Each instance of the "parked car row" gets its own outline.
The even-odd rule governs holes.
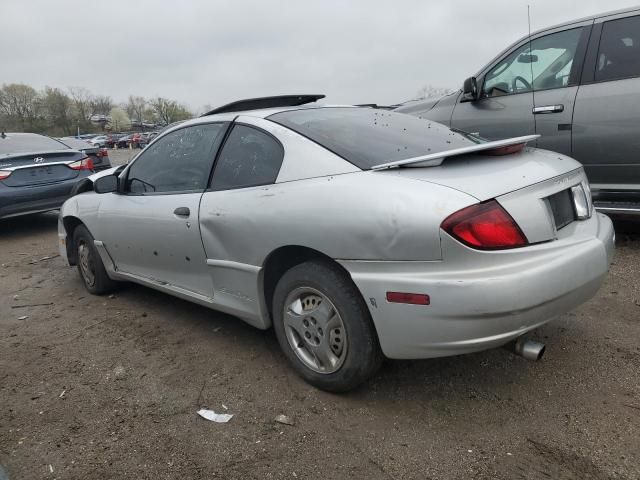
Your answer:
[[[153,138],[157,135],[157,132],[136,132],[132,133],[122,133],[98,135],[90,139],[89,142],[100,147],[115,148],[113,147],[122,148],[144,148],[150,141]]]

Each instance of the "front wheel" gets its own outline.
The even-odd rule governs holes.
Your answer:
[[[117,287],[117,282],[109,278],[99,255],[94,244],[94,240],[91,234],[84,225],[80,225],[74,230],[73,239],[73,244],[76,249],[77,255],[77,265],[80,276],[87,290],[92,294],[101,295],[112,291]]]
[[[337,266],[325,261],[309,261],[294,267],[285,273],[276,286],[273,302],[273,324],[281,348],[294,369],[309,383],[321,389],[334,392],[342,392],[353,389],[374,375],[381,365],[383,358],[375,329],[366,305],[359,292],[347,274]]]

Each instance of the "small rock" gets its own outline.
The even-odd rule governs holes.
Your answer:
[[[118,379],[123,378],[126,376],[126,370],[125,368],[121,366],[117,366],[114,370],[113,375],[114,373],[114,378]]]
[[[114,297],[116,296],[112,294],[107,298],[112,299],[116,298]]]
[[[13,300],[17,300],[19,299],[19,295],[14,295],[13,298]]]
[[[294,425],[294,421],[292,418],[285,415],[277,415],[274,420],[275,422],[287,425],[292,426]]]
[[[18,317],[18,320],[25,320],[29,317],[25,315],[23,316]]]

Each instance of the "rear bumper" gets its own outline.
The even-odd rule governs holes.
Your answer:
[[[74,185],[92,172],[87,173],[67,181],[56,183],[43,185],[22,187],[4,187],[0,186],[0,218],[5,218],[14,216],[48,211],[60,208],[60,207],[69,196]]]
[[[479,252],[463,246],[444,233],[442,238],[443,260],[434,262],[379,262],[341,261],[342,265],[348,270],[368,305],[385,355],[391,358],[426,358],[462,354],[497,347],[569,311],[593,297],[603,282],[613,255],[615,237],[611,221],[605,215],[596,214],[585,222],[575,222],[561,230],[558,240],[520,249],[496,252]],[[386,291],[394,291],[429,294],[431,303],[427,306],[388,303],[385,298]]]

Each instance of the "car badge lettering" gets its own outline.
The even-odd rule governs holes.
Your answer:
[[[46,160],[42,157],[35,157],[34,159],[34,163],[42,163]]]

